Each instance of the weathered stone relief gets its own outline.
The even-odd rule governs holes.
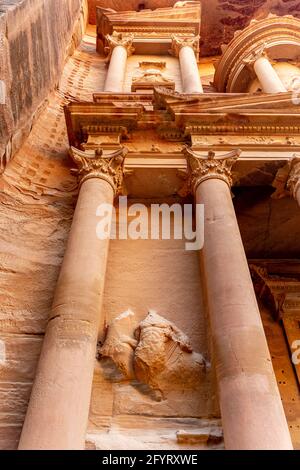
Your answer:
[[[132,380],[135,376],[133,364],[133,359],[134,351],[137,346],[138,342],[133,336],[135,329],[138,325],[133,312],[130,310],[124,312],[115,318],[107,328],[106,338],[104,344],[100,348],[98,352],[99,354],[99,358],[104,357],[110,357],[118,368],[127,379]]]
[[[166,398],[167,394],[175,389],[195,389],[203,379],[206,370],[209,366],[202,354],[194,351],[187,335],[171,322],[160,316],[155,311],[150,311],[145,319],[137,325],[133,312],[129,310],[115,318],[108,327],[105,341],[98,351],[98,358],[110,357],[118,368],[128,380],[135,379],[148,386],[158,394],[154,395],[158,400]]]
[[[131,88],[132,92],[143,89],[149,89],[153,88],[157,86],[162,86],[170,89],[175,90],[175,84],[174,80],[169,79],[165,77],[162,71],[166,69],[166,62],[148,61],[148,62],[144,61],[139,63],[139,72],[138,76],[132,78],[132,86]]]

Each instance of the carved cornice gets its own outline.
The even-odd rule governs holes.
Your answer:
[[[198,58],[199,54],[199,42],[200,38],[199,36],[187,37],[182,37],[178,35],[173,35],[172,38],[172,48],[169,52],[176,57],[180,56],[179,55],[180,50],[184,47],[188,47],[192,48],[195,54],[196,58]]]
[[[100,148],[96,149],[93,154],[81,151],[74,147],[71,147],[70,152],[71,159],[77,164],[78,169],[71,170],[78,176],[80,186],[85,181],[92,178],[98,178],[103,180],[110,184],[116,196],[120,190],[122,185],[123,177],[124,161],[128,150],[124,147],[110,153],[106,153]]]
[[[300,187],[300,156],[294,154],[294,158],[290,161],[289,166],[290,170],[289,177],[287,183],[287,187],[290,191],[295,199],[297,199],[297,194]]]
[[[199,155],[199,153],[194,151],[187,146],[185,146],[183,151],[187,160],[187,165],[188,185],[191,191],[195,193],[198,186],[204,181],[208,179],[220,179],[226,182],[230,188],[232,185],[232,167],[236,162],[241,152],[240,150],[234,150],[226,154],[217,156],[215,152],[209,151],[207,156]]]
[[[140,38],[154,38],[160,37],[169,38],[170,35],[180,33],[178,34],[183,36],[195,33],[195,28],[186,26],[182,27],[175,25],[173,27],[159,26],[152,24],[148,26],[144,25],[145,26],[127,26],[129,25],[116,26],[115,29],[116,32],[128,33],[132,33],[136,34]]]
[[[105,40],[106,38],[107,47],[105,47],[105,52],[108,56],[109,60],[115,47],[120,46],[121,46],[126,49],[128,57],[133,54],[135,50],[133,46],[134,34],[127,34],[125,35],[121,33],[117,33],[115,32],[111,35],[106,35]]]
[[[230,123],[226,124],[195,125],[187,126],[186,133],[189,134],[210,135],[211,134],[233,134],[240,135],[255,134],[259,139],[260,135],[262,136],[269,136],[270,133],[276,135],[276,134],[289,136],[290,135],[297,135],[300,131],[300,126],[272,126],[263,124],[253,125],[249,124],[243,125],[245,124],[235,125]]]

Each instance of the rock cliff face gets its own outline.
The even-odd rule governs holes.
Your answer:
[[[0,178],[0,287],[1,308],[0,319],[0,397],[1,408],[0,431],[0,449],[9,449],[16,448],[25,414],[45,328],[61,263],[77,197],[77,182],[75,177],[70,175],[70,165],[63,107],[69,100],[91,100],[93,92],[101,89],[105,74],[105,64],[95,53],[95,44],[89,44],[89,39],[67,62],[58,87],[55,92],[48,94],[47,103],[34,124],[29,137],[15,156],[8,164],[5,172]]]
[[[210,56],[220,54],[220,44],[229,42],[232,38],[236,30],[242,29],[248,25],[252,19],[260,19],[266,17],[270,12],[279,15],[292,15],[296,17],[300,17],[300,4],[298,0],[202,0],[202,20],[201,43],[201,54],[204,56]],[[129,0],[125,2],[121,0],[89,0],[90,14],[90,22],[95,24],[95,9],[96,5],[117,10],[129,10],[145,8],[152,9],[173,6],[177,0]]]
[[[66,0],[62,2],[58,0],[2,0],[0,7],[0,79],[2,83],[2,97],[0,107],[0,159],[2,172],[7,163],[20,147],[26,137],[29,133],[33,123],[43,107],[43,103],[49,92],[58,82],[67,55],[73,52],[75,48],[79,44],[84,31],[87,14],[87,8],[85,0]]]

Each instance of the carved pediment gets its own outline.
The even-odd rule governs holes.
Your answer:
[[[152,38],[162,38],[171,40],[171,36],[175,34],[185,36],[198,36],[200,33],[201,11],[201,3],[194,1],[178,2],[174,7],[164,8],[159,8],[154,10],[128,11],[117,12],[112,10],[99,7],[97,9],[97,48],[100,53],[106,45],[105,37],[115,32],[135,35],[135,44],[139,39]]]

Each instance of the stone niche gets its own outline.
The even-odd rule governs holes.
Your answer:
[[[209,340],[203,298],[201,290],[201,279],[198,252],[185,250],[184,240],[111,240],[105,290],[104,309],[106,318],[104,327],[105,335],[99,339],[98,359],[95,368],[87,441],[88,447],[103,449],[148,449],[209,448],[222,446],[222,435],[219,417],[219,412],[209,350]]]

